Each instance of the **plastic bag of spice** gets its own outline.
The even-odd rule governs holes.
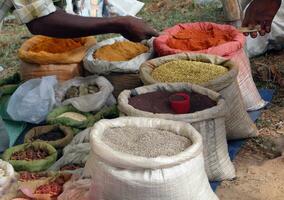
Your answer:
[[[42,126],[36,127],[30,130],[25,136],[25,143],[28,143],[36,141],[46,142],[47,143],[58,149],[63,148],[71,142],[73,138],[74,133],[72,129],[68,127],[60,125],[49,125],[45,126]]]
[[[97,44],[89,49],[84,60],[84,68],[90,72],[96,74],[108,74],[112,72],[131,73],[137,73],[141,64],[146,61],[153,57],[154,51],[152,45],[152,40],[142,43],[134,43],[127,40],[122,37],[118,37],[103,41]],[[98,56],[99,58],[95,57]]]
[[[63,191],[63,187],[65,183],[69,181],[72,175],[67,173],[55,173],[52,177],[44,179],[45,180],[21,182],[20,185],[21,192],[25,194],[28,197],[33,199],[48,200],[52,200],[57,199],[57,198]]]
[[[180,24],[168,29],[164,31],[162,35],[158,37],[154,40],[154,47],[156,52],[161,56],[176,54],[184,52],[212,54],[213,55],[221,56],[234,62],[239,71],[237,78],[241,93],[247,110],[257,110],[264,107],[267,103],[261,98],[253,80],[249,60],[244,50],[245,42],[245,36],[232,26],[205,22],[196,23]]]
[[[0,159],[0,194],[1,200],[11,200],[11,199],[16,197],[18,188],[17,181],[16,181],[17,179],[16,174],[11,164]]]
[[[101,76],[89,76],[87,77],[77,77],[65,82],[58,86],[55,90],[56,101],[61,105],[66,105],[70,104],[80,111],[84,112],[99,111],[103,106],[108,105],[112,105],[116,103],[116,101],[112,95],[113,87],[108,80]]]
[[[64,148],[63,157],[61,158],[52,165],[49,169],[51,171],[66,171],[70,173],[77,174],[82,174],[83,170],[91,149],[90,144],[91,143],[80,143],[82,144],[69,145]]]
[[[172,200],[184,200],[188,199],[195,200],[213,200],[218,199],[210,187],[204,168],[204,160],[202,152],[202,139],[199,133],[188,123],[160,119],[148,118],[124,117],[112,120],[102,120],[95,125],[91,133],[91,145],[92,150],[85,167],[84,175],[92,177],[92,185],[90,189],[90,199],[120,199],[151,200],[155,199]],[[158,153],[156,157],[136,156],[130,153],[124,153],[109,145],[108,140],[106,136],[111,132],[105,133],[114,128],[122,129],[129,128],[134,132],[136,136],[143,135],[145,129],[150,130],[152,139],[138,140],[138,142],[146,142],[149,149],[142,148],[136,148],[134,152],[142,153],[144,149],[144,153],[149,154],[153,153],[152,148]],[[190,140],[190,146],[186,145],[172,156],[160,155],[161,152],[155,143],[165,142],[170,143],[169,137],[177,139],[178,137],[182,141]],[[116,141],[123,146],[131,146],[135,141],[131,142],[131,138],[125,140],[120,137],[112,137],[112,142]],[[172,143],[174,147],[178,144]],[[157,140],[156,136],[162,140]],[[160,144],[163,148],[166,146]],[[161,136],[157,132],[162,134]]]
[[[232,61],[213,55],[199,54],[182,53],[180,54],[172,55],[154,59],[150,61],[143,64],[140,69],[140,76],[142,81],[146,84],[153,84],[159,82],[153,78],[152,75],[153,70],[163,64],[173,61],[178,60],[182,60],[199,61],[204,63],[208,63],[222,66],[228,69],[228,71],[226,74],[216,78],[215,79],[202,84],[201,85],[205,87],[221,94],[225,100],[228,108],[228,112],[226,116],[225,126],[226,125],[227,138],[228,140],[245,138],[257,136],[258,132],[256,127],[250,118],[247,112],[242,98],[237,80],[238,69]],[[178,74],[177,70],[174,74]]]
[[[47,169],[56,161],[57,157],[57,152],[55,148],[48,144],[44,142],[35,142],[33,143],[28,143],[12,147],[6,150],[3,154],[3,159],[8,162],[13,166],[16,171],[28,171],[32,172],[43,171]]]
[[[33,79],[26,82],[17,88],[17,89],[11,97],[9,101],[7,109],[7,113],[10,115],[13,120],[18,121],[23,121],[37,124],[45,120],[47,115],[53,108],[55,104],[55,99],[54,88],[57,83],[56,76],[50,76],[48,77],[44,77],[41,79]]]
[[[137,88],[133,90],[126,90],[121,93],[118,99],[119,103],[118,106],[121,113],[123,115],[138,117],[148,117],[162,119],[167,119],[177,121],[181,121],[189,123],[203,136],[203,153],[205,161],[205,168],[210,181],[217,181],[235,178],[235,170],[233,165],[230,160],[228,153],[228,147],[226,138],[225,117],[227,110],[225,102],[221,97],[221,95],[213,91],[199,86],[185,83],[174,83],[172,84],[156,84]],[[180,93],[180,91],[190,96],[190,112],[185,114],[175,114],[174,110],[170,107],[170,102],[169,98],[176,93]]]
[[[21,60],[28,63],[41,64],[69,64],[80,63],[85,55],[89,47],[96,43],[96,39],[93,37],[89,37],[74,39],[64,39],[52,38],[44,36],[34,36],[23,44],[19,50],[19,56]]]

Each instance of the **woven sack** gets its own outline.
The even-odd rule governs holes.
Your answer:
[[[43,171],[47,169],[56,161],[57,157],[57,152],[55,148],[48,144],[43,142],[36,142],[32,143],[28,143],[12,147],[6,150],[3,155],[3,160],[7,161],[8,162],[13,166],[16,171],[25,171],[34,172]],[[34,146],[35,148],[46,149],[48,153],[50,155],[43,159],[37,160],[28,161],[24,160],[11,160],[11,157],[14,152],[21,151],[31,146]]]
[[[239,73],[237,77],[242,97],[243,97],[246,108],[248,111],[253,110],[257,110],[264,107],[267,103],[263,100],[262,100],[253,80],[249,60],[244,50],[245,42],[245,37],[235,28],[233,26],[216,24],[207,22],[200,22],[194,23],[180,24],[168,29],[164,31],[162,35],[158,37],[154,40],[154,47],[156,52],[161,56],[176,54],[180,53],[185,52],[184,50],[174,49],[170,48],[167,44],[168,39],[177,33],[181,30],[186,29],[196,29],[204,31],[205,30],[212,29],[212,27],[215,27],[225,31],[229,31],[234,36],[232,41],[217,46],[202,50],[198,51],[187,51],[190,53],[202,53],[214,55],[221,56],[234,62],[239,71]]]
[[[168,200],[212,200],[218,199],[210,187],[205,171],[202,150],[202,139],[199,133],[188,123],[165,120],[161,119],[147,118],[124,117],[112,120],[102,120],[95,125],[91,133],[91,153],[85,167],[84,175],[92,177],[93,182],[90,191],[90,199],[95,199],[100,200],[104,199],[127,200],[155,200],[159,199]],[[167,130],[186,137],[192,141],[192,145],[182,152],[176,155],[170,157],[164,156],[152,158],[141,157],[119,152],[113,149],[102,141],[102,138],[106,129],[114,127],[126,127],[124,126],[139,127],[146,127]]]
[[[151,74],[154,69],[162,64],[175,60],[187,60],[198,61],[220,65],[221,65],[229,69],[228,73],[215,79],[208,82],[201,85],[205,87],[219,93],[224,97],[227,104],[228,110],[225,123],[226,125],[227,139],[231,140],[234,139],[239,139],[257,136],[258,132],[256,127],[250,118],[246,110],[240,91],[237,81],[238,68],[231,61],[217,56],[202,54],[181,53],[181,54],[172,55],[151,60],[141,65],[140,72],[140,77],[144,84],[153,84],[158,82],[152,78]]]
[[[230,160],[228,153],[228,147],[226,138],[225,121],[225,116],[227,109],[224,101],[221,97],[221,95],[205,88],[195,85],[183,83],[177,83],[173,84],[158,84],[137,88],[133,90],[127,90],[121,93],[118,99],[118,107],[121,113],[128,116],[141,117],[147,117],[187,122],[191,124],[201,135],[203,139],[203,153],[205,161],[205,167],[209,180],[214,181],[218,181],[228,179],[233,179],[235,176],[235,170],[233,165]],[[180,115],[166,114],[157,114],[143,111],[135,108],[129,104],[129,98],[143,94],[156,91],[179,92],[187,91],[185,92],[195,92],[199,94],[205,95],[216,102],[217,102],[217,105],[211,108],[193,113]]]
[[[85,58],[84,59],[84,68],[90,72],[96,74],[108,74],[112,72],[129,73],[137,73],[139,72],[139,68],[142,63],[152,58],[154,53],[153,46],[152,44],[153,40],[150,40],[146,42],[144,42],[144,45],[149,47],[149,51],[145,53],[141,54],[134,58],[128,61],[114,62],[107,61],[96,59],[92,55],[99,49],[104,46],[113,44],[117,42],[126,41],[126,39],[122,37],[118,37],[116,38],[112,38],[101,42],[95,45],[91,48],[89,49],[87,54]]]
[[[20,74],[22,79],[26,81],[31,79],[44,77],[45,76],[50,76],[55,75],[60,82],[63,82],[71,79],[82,74],[82,68],[81,63],[69,64],[45,64],[47,65],[34,64],[21,61],[20,68]]]
[[[45,142],[58,149],[63,148],[69,144],[72,141],[74,133],[72,129],[68,127],[60,125],[48,125],[46,126],[42,126],[36,127],[30,130],[25,136],[25,143],[30,143],[36,141]],[[35,140],[34,138],[56,130],[60,130],[65,135],[63,138],[53,141],[44,141],[39,139]]]
[[[59,105],[67,105],[71,104],[72,105],[78,110],[82,112],[84,112],[99,111],[103,106],[108,105],[113,105],[117,103],[112,94],[113,88],[113,87],[110,82],[106,79],[104,77],[100,76],[92,75],[94,76],[82,77],[77,77],[61,84],[55,88],[55,98]],[[93,94],[83,95],[85,96],[76,97],[64,100],[67,91],[73,86],[79,87],[81,84],[91,85],[95,84],[99,89],[99,91]]]
[[[118,97],[120,93],[124,90],[133,89],[137,87],[142,86],[143,84],[141,81],[138,73],[111,73],[105,76],[111,83],[113,85],[114,89],[113,93],[116,98]]]
[[[20,59],[25,62],[37,64],[69,64],[80,63],[83,59],[86,53],[89,48],[90,47],[96,43],[96,39],[93,37],[91,37],[79,38],[83,41],[84,45],[78,48],[73,49],[73,50],[62,53],[51,53],[43,51],[37,52],[33,52],[28,50],[34,45],[47,39],[49,37],[43,36],[35,36],[30,39],[23,43],[23,44],[19,50],[18,54]]]

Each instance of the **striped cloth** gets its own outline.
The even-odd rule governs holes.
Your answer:
[[[33,20],[34,19],[48,15],[56,11],[56,8],[52,0],[0,0],[0,21],[2,21],[9,10],[13,8],[15,9],[13,12],[19,24],[25,24]]]

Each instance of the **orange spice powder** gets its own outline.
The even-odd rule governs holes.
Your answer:
[[[34,52],[42,52],[42,51],[50,53],[63,53],[83,46],[84,45],[84,41],[81,39],[60,39],[56,38],[42,37],[42,40],[37,43],[30,48],[29,51]]]
[[[110,45],[106,45],[102,47],[95,52],[93,56],[96,59],[98,59],[112,62],[127,61],[128,61],[141,54],[145,53],[150,50],[149,49],[148,47],[140,43],[136,43],[129,41],[124,41],[120,42],[117,42],[113,44]]]
[[[176,49],[188,51],[197,51],[206,49],[226,43],[233,40],[233,38],[232,34],[228,31],[224,30],[220,30],[220,29],[215,27],[211,27],[210,29],[203,30],[197,29],[191,28],[193,29],[185,29],[172,36],[167,42],[168,46],[174,49]]]

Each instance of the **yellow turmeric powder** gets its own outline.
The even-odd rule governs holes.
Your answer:
[[[102,47],[95,52],[93,56],[96,60],[97,59],[108,61],[126,61],[130,60],[139,55],[148,51],[150,49],[144,45],[140,43],[136,43],[128,41],[123,41],[121,42],[117,42],[111,45],[107,45]]]
[[[42,51],[50,53],[63,53],[83,46],[84,44],[84,43],[83,39],[63,39],[46,37],[42,37],[41,41],[34,45],[29,49],[29,51],[34,52],[42,52]]]

